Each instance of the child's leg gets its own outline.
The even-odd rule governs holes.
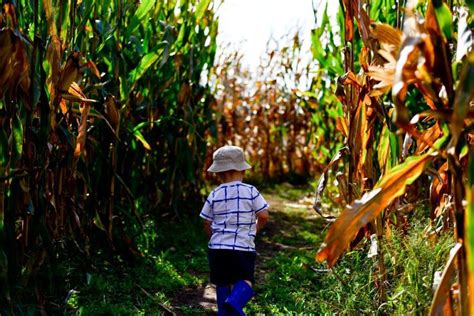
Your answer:
[[[223,316],[227,314],[224,309],[224,303],[227,298],[231,292],[231,288],[230,281],[227,281],[226,270],[222,268],[226,266],[222,263],[226,263],[226,251],[220,250],[209,249],[208,254],[208,259],[210,271],[210,282],[216,285],[216,300],[217,304],[218,316]]]
[[[254,295],[254,292],[251,285],[252,283],[248,280],[238,280],[233,286],[232,291],[228,297],[225,301],[224,306],[235,313],[241,316],[247,315],[243,312],[243,308],[247,303]]]
[[[231,272],[232,278],[234,283],[231,289],[231,293],[225,302],[224,306],[228,309],[231,315],[235,315],[244,316],[243,308],[254,295],[252,287],[254,279],[255,262],[256,254],[255,252],[238,251],[234,251],[232,259],[227,265]]]
[[[217,315],[220,316],[224,316],[228,315],[228,312],[224,309],[224,304],[231,292],[231,286],[229,285],[227,286],[216,286],[216,296],[218,312]]]
[[[249,280],[242,280],[245,282],[251,287],[253,287],[253,285],[251,281]],[[231,292],[234,286],[234,284],[231,284],[230,287]]]

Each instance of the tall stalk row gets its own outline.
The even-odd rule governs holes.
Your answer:
[[[474,308],[472,296],[472,232],[471,195],[473,174],[468,162],[473,142],[471,114],[474,100],[474,68],[473,37],[472,2],[414,1],[344,1],[340,2],[339,35],[344,46],[342,52],[335,50],[331,53],[343,56],[344,69],[337,78],[336,94],[344,111],[339,129],[345,137],[345,145],[324,171],[318,187],[315,209],[320,212],[321,200],[331,168],[341,168],[340,161],[345,161],[347,179],[337,179],[347,183],[341,193],[346,197],[347,206],[330,228],[316,258],[333,266],[346,249],[357,244],[364,235],[375,236],[378,241],[378,267],[376,285],[378,289],[378,304],[384,304],[386,297],[384,286],[387,282],[384,270],[383,236],[398,223],[406,226],[407,211],[420,208],[416,205],[425,197],[429,202],[432,223],[428,235],[433,239],[441,232],[451,232],[456,242],[433,300],[430,313],[437,315],[458,311],[463,315],[472,314]],[[324,21],[314,34],[320,34],[319,41],[326,44],[332,31]],[[322,51],[317,39],[313,39],[313,46]]]
[[[48,302],[49,297],[62,297],[62,287],[50,285],[64,283],[61,264],[77,255],[86,258],[93,255],[100,249],[118,253],[135,251],[134,240],[142,238],[144,224],[167,213],[179,215],[189,211],[184,206],[186,201],[198,198],[206,150],[205,131],[213,125],[211,103],[213,99],[203,77],[213,63],[216,47],[217,21],[214,16],[215,4],[209,0],[161,1],[149,0],[138,2],[120,0],[96,1],[19,0],[11,2],[4,1],[0,18],[0,286],[0,312],[19,312],[13,301],[35,302],[41,312],[51,312],[55,305]]]
[[[216,147],[226,144],[234,144],[243,147],[253,165],[250,176],[256,178],[301,181],[320,172],[327,159],[337,149],[338,141],[333,138],[334,124],[328,123],[334,118],[326,112],[320,111],[323,101],[319,96],[307,91],[308,86],[321,84],[320,77],[313,74],[314,65],[304,52],[299,33],[283,35],[278,41],[270,39],[267,44],[267,48],[254,72],[250,71],[242,60],[243,56],[237,51],[231,51],[219,57],[212,71],[213,90],[217,99],[214,105],[217,130]]]

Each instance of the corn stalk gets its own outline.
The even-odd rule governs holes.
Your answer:
[[[216,46],[217,22],[213,13],[218,4],[209,0],[169,1],[144,0],[139,2],[127,1],[33,1],[19,0],[4,5],[0,18],[0,119],[1,163],[0,292],[0,313],[9,313],[6,302],[13,300],[36,306],[40,313],[61,313],[66,282],[60,268],[69,258],[88,258],[99,251],[123,256],[127,258],[141,256],[135,243],[145,241],[143,219],[152,220],[174,212],[179,215],[188,210],[181,206],[200,199],[199,189],[203,182],[202,171],[207,150],[204,134],[213,124],[211,106],[212,96],[207,84],[202,84],[201,76],[213,63]],[[46,279],[50,282],[37,282]]]
[[[377,120],[382,118],[385,125],[380,134],[378,158],[381,178],[372,188],[360,179],[374,179],[369,165],[361,164],[352,179],[359,181],[354,184],[361,189],[362,197],[349,204],[330,229],[317,255],[319,261],[326,260],[331,267],[347,248],[359,230],[376,218],[378,223],[384,218],[379,215],[397,210],[392,207],[399,204],[398,197],[408,196],[407,191],[430,165],[443,165],[449,169],[449,173],[436,178],[436,189],[432,193],[447,192],[454,201],[453,212],[456,223],[455,237],[461,245],[456,256],[460,295],[458,306],[439,307],[433,304],[432,311],[459,309],[461,314],[469,314],[465,243],[470,244],[464,233],[465,229],[463,201],[466,197],[462,180],[466,171],[464,167],[472,140],[469,115],[469,103],[474,97],[472,78],[472,29],[460,28],[458,34],[458,48],[456,54],[449,51],[448,43],[453,35],[452,15],[447,4],[441,1],[428,1],[424,21],[418,20],[413,3],[409,2],[403,17],[403,34],[388,24],[369,21],[358,0],[350,3],[345,3],[346,27],[350,24],[347,17],[347,11],[358,12],[355,16],[363,45],[360,61],[361,71],[358,75],[346,73],[339,82],[343,87],[348,85],[367,94],[364,100],[365,106],[378,113]],[[363,107],[361,112],[356,112],[348,122],[349,127],[348,142],[351,152],[363,162],[374,160],[368,150],[372,145],[366,146],[364,133],[370,133],[365,126],[370,119],[363,116],[367,109]],[[460,77],[451,71],[451,56],[456,56],[457,63],[464,60]],[[340,100],[348,109],[352,95],[347,96],[347,89],[340,89]],[[404,134],[406,139],[416,140],[416,145],[409,141],[403,144],[390,134],[395,132],[394,127],[398,128],[397,134]],[[382,104],[385,94],[391,91],[394,107],[385,108]],[[447,301],[435,297],[433,301],[445,306]],[[414,91],[418,91],[423,99],[412,97]],[[371,12],[381,1],[377,1],[370,6]],[[433,196],[430,201],[434,202],[442,200]],[[367,53],[366,48],[371,58],[365,59],[363,55]],[[437,295],[448,296],[438,290]],[[349,167],[349,176],[355,171]],[[449,304],[455,304],[456,300],[449,300]],[[458,7],[458,13],[466,9]],[[414,156],[410,157],[408,152],[413,152]],[[373,60],[368,64],[363,60]],[[370,122],[368,126],[377,126]],[[401,157],[396,156],[401,152]]]
[[[217,130],[210,132],[215,134],[217,140],[212,149],[230,143],[240,146],[244,149],[252,165],[251,176],[267,179],[282,179],[299,180],[319,172],[330,154],[337,148],[338,140],[332,137],[334,124],[321,124],[332,120],[326,113],[318,111],[322,106],[320,96],[305,91],[304,85],[321,85],[321,79],[316,75],[313,82],[305,82],[304,78],[309,78],[315,66],[309,61],[305,60],[302,48],[302,41],[298,33],[284,35],[279,41],[268,40],[266,53],[262,56],[254,74],[242,62],[242,55],[237,51],[230,50],[218,58],[212,70],[212,80],[214,84],[216,121]],[[212,158],[209,154],[208,159]]]

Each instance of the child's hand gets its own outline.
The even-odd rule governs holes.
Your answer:
[[[269,213],[267,209],[256,214],[257,218],[257,232],[261,230],[265,225],[267,222],[269,218]]]
[[[211,238],[212,232],[212,228],[211,226],[212,222],[207,220],[204,220],[204,230],[206,233],[209,239]]]

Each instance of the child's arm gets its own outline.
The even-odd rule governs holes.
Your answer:
[[[207,220],[204,220],[203,225],[204,223],[204,230],[206,233],[208,237],[209,238],[210,238],[212,234],[212,230],[211,226],[212,222]]]
[[[261,230],[265,225],[267,222],[269,218],[269,213],[267,209],[263,210],[256,214],[257,218],[257,232]]]
[[[204,204],[204,205],[201,211],[200,216],[203,220],[203,226],[204,230],[208,237],[210,239],[212,235],[212,229],[211,225],[214,217],[213,212],[213,203],[211,203],[212,199],[212,193],[211,193]]]

